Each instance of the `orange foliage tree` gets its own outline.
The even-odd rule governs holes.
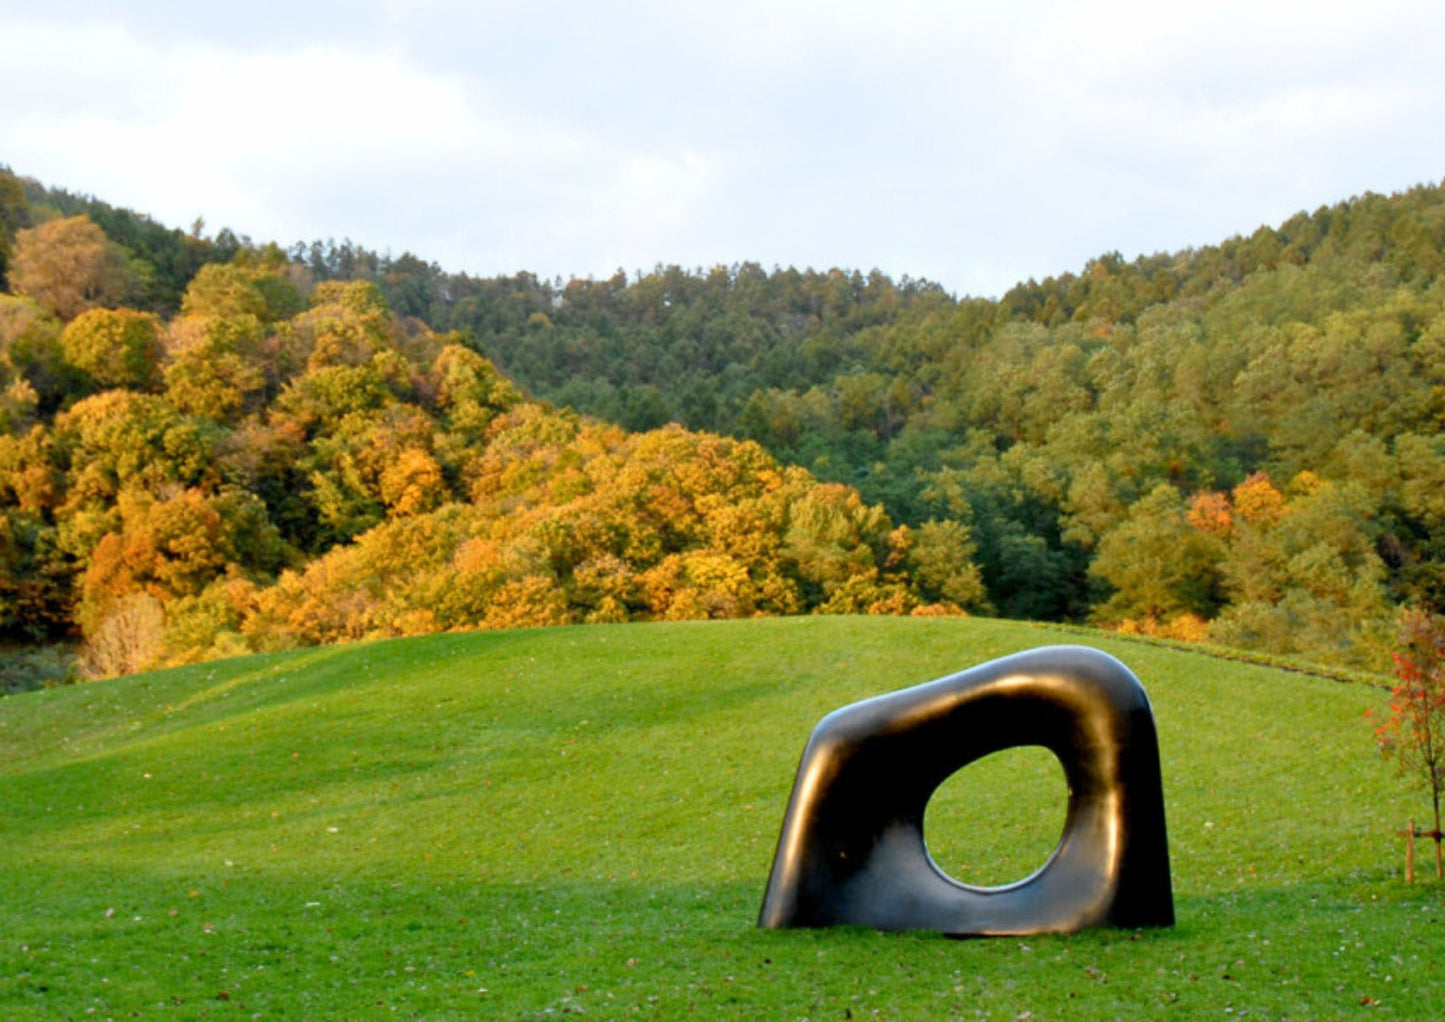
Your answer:
[[[1432,836],[1436,844],[1438,869],[1441,857],[1441,797],[1445,784],[1445,619],[1413,607],[1402,614],[1399,647],[1394,656],[1397,680],[1391,691],[1388,715],[1376,726],[1376,736],[1382,754],[1396,760],[1402,773],[1420,782],[1430,792],[1434,824]]]
[[[108,242],[102,230],[84,215],[48,221],[16,233],[13,261],[9,271],[10,283],[16,292],[30,297],[65,320],[72,319],[87,309],[119,304],[130,285],[123,257],[117,248]]]
[[[635,434],[526,397],[459,335],[441,335],[392,313],[377,286],[361,281],[317,285],[303,309],[299,290],[276,264],[206,266],[193,278],[171,322],[135,311],[66,306],[66,325],[28,298],[0,302],[0,630],[17,634],[59,616],[106,650],[107,671],[290,646],[441,630],[824,612],[865,613],[955,612],[984,600],[970,531],[959,521],[898,528],[854,489],[781,464],[757,444],[670,426]],[[83,240],[92,232],[78,222],[67,227]]]

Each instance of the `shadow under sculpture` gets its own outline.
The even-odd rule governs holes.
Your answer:
[[[850,705],[830,713],[817,725],[804,751],[782,830],[758,925],[769,928],[861,925],[883,930],[925,929],[960,936],[1069,932],[1092,926],[1171,926],[1174,918],[1156,730],[1146,691],[1127,667],[1106,653],[1080,646],[1050,646],[1001,658],[948,677]],[[1060,760],[1070,792],[1061,842],[1045,865],[1024,880],[1002,887],[972,887],[950,878],[931,860],[923,839],[924,808],[940,784],[961,768],[995,751],[1026,745],[1043,745]]]

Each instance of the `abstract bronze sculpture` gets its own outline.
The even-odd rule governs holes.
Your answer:
[[[882,930],[929,929],[955,936],[1069,932],[1092,926],[1170,926],[1174,918],[1156,730],[1147,695],[1128,667],[1100,651],[1078,646],[1052,646],[1004,657],[945,678],[843,707],[819,722],[803,752],[758,924],[765,928],[860,924]],[[1052,751],[1063,767],[1069,795],[1062,837],[1050,859],[1035,874],[1005,887],[984,888],[962,884],[943,873],[928,855],[923,836],[923,813],[935,789],[955,771],[993,752],[1022,745],[1040,745]]]

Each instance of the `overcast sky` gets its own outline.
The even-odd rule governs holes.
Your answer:
[[[672,263],[856,268],[936,280],[954,293],[997,296],[1018,280],[1079,270],[1091,256],[1117,249],[1127,257],[1211,243],[1365,191],[1388,193],[1445,177],[1445,6],[1439,0],[1167,3],[1118,0],[1097,3],[774,0],[566,3],[543,0],[263,0],[184,4],[166,0],[0,0],[0,160],[14,171],[188,228],[193,221],[280,243],[342,237],[394,255],[408,250],[451,271],[598,277]]]

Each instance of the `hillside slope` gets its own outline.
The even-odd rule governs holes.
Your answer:
[[[674,421],[756,441],[780,460],[852,487],[909,526],[947,517],[967,527],[989,604],[1006,618],[1076,620],[1173,635],[1375,669],[1387,669],[1390,621],[1401,604],[1445,605],[1445,486],[1445,285],[1445,187],[1433,182],[1387,196],[1369,192],[1210,244],[1135,258],[1105,252],[1077,271],[1020,283],[999,300],[954,298],[925,283],[834,270],[822,275],[746,264],[687,272],[677,267],[552,286],[530,277],[472,282],[405,257],[392,261],[348,249],[292,251],[318,278],[355,276],[376,282],[394,303],[440,328],[462,329],[502,371],[535,395],[634,427]],[[1260,497],[1287,514],[1257,516]]]
[[[284,631],[299,644],[462,627],[786,613],[945,604],[1013,618],[1079,621],[1370,670],[1388,669],[1395,618],[1404,607],[1445,607],[1445,186],[1427,183],[1390,196],[1367,193],[1211,245],[1133,259],[1106,252],[1077,272],[1021,283],[998,300],[955,298],[923,280],[741,265],[546,283],[529,273],[479,280],[422,261],[338,245],[259,246],[225,232],[208,241],[0,170],[0,287],[0,400],[0,639],[97,638],[108,618],[165,614],[164,638],[141,666],[268,648],[256,635]],[[918,534],[869,535],[819,577],[809,550],[780,567],[728,548],[682,549],[618,537],[608,473],[572,471],[597,453],[615,456],[625,434],[524,401],[522,392],[637,430],[679,424],[753,442],[832,496]],[[389,601],[398,545],[466,537],[472,549],[430,547],[423,582]],[[455,503],[510,517],[515,488],[529,489],[533,513],[492,538],[474,511],[414,522]],[[812,518],[811,541],[871,529],[831,510]],[[437,610],[435,578],[461,565],[460,602]],[[390,524],[367,543],[311,570],[318,556]],[[636,493],[624,492],[620,526],[631,531]]]
[[[445,635],[241,658],[0,701],[0,818],[5,821],[6,870],[0,871],[0,1013],[11,1019],[174,1010],[185,1017],[382,1015],[531,1017],[578,1010],[604,1016],[676,1017],[688,1011],[751,1017],[1004,1017],[1109,1017],[1176,1003],[1182,1011],[1337,1016],[1376,1001],[1412,1018],[1445,1011],[1438,888],[1400,884],[1397,827],[1423,807],[1374,755],[1363,711],[1381,700],[1376,690],[1099,636],[1146,684],[1158,715],[1179,926],[1167,931],[967,942],[856,931],[758,932],[753,926],[797,758],[812,724],[832,707],[1028,647],[1078,638],[1015,623],[979,620],[833,617],[628,625]],[[947,785],[929,815],[931,850],[959,876],[1006,881],[1038,866],[1062,820],[1062,790],[1046,764],[1025,756],[1009,771],[981,762]]]

